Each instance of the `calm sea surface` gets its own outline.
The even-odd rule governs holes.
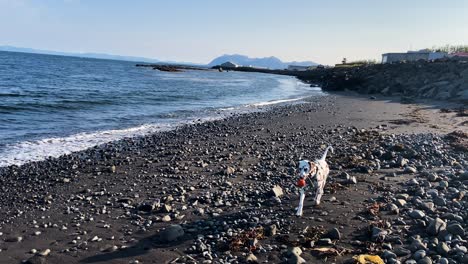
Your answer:
[[[147,68],[136,68],[134,62],[118,61],[6,52],[0,52],[0,167],[8,165],[43,159],[49,156],[57,156],[126,137],[148,134],[152,132],[171,129],[178,125],[201,119],[206,120],[220,118],[233,113],[259,110],[266,105],[281,103],[299,102],[302,97],[322,95],[320,89],[310,87],[291,77],[253,73],[202,71],[190,71],[174,73],[161,72]]]

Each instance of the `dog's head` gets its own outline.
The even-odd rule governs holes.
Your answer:
[[[304,179],[310,175],[310,174],[315,172],[316,171],[316,167],[315,163],[311,162],[307,160],[302,160],[300,161],[299,162],[299,169],[298,167],[299,173],[299,178]]]

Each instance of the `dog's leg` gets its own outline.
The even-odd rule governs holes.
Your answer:
[[[314,203],[315,205],[319,205],[321,201],[321,198],[324,192],[325,180],[322,180],[317,182],[317,186],[314,198]]]
[[[297,209],[296,215],[298,216],[302,216],[303,212],[303,206],[305,197],[305,193],[304,188],[301,188],[300,192],[300,196],[299,205]]]

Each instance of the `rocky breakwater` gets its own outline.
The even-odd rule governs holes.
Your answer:
[[[166,72],[180,72],[190,70],[207,70],[209,69],[200,67],[184,65],[166,64],[136,64],[136,67],[147,67],[151,68],[155,70]]]
[[[391,64],[380,64],[355,67],[337,67],[330,69],[321,69],[309,72],[295,73],[298,78],[310,82],[318,84],[325,90],[335,91],[350,90],[367,94],[380,94],[392,96],[401,96],[406,100],[413,98],[428,98],[442,100],[447,100],[468,101],[468,63],[463,61],[446,61],[426,62],[422,61],[418,62]]]

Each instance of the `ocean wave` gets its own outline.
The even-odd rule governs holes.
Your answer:
[[[4,150],[0,152],[0,167],[12,165],[21,165],[28,162],[44,160],[49,157],[55,157],[83,150],[103,144],[127,138],[147,135],[157,132],[172,130],[181,125],[216,120],[227,117],[233,114],[239,114],[259,111],[263,111],[261,107],[270,105],[290,103],[301,101],[304,97],[299,98],[283,99],[229,107],[215,108],[208,108],[200,111],[180,110],[171,113],[158,116],[159,118],[167,120],[167,123],[147,124],[121,129],[106,130],[95,132],[80,133],[64,137],[53,137],[32,141],[25,141],[5,146]]]
[[[87,107],[96,106],[111,105],[116,104],[119,102],[111,99],[87,100],[81,100],[65,99],[57,101],[49,102],[27,102],[13,103],[9,105],[0,105],[0,112],[5,113],[11,113],[19,111],[37,111],[62,110],[77,110],[82,109]]]
[[[301,98],[284,99],[261,102],[250,104],[250,106],[258,107],[263,106],[273,105],[277,104],[293,102],[299,101],[304,99],[306,97],[299,97]]]
[[[25,94],[11,93],[0,93],[0,97],[26,97],[29,96]]]
[[[46,138],[34,141],[25,141],[6,146],[4,151],[0,152],[0,167],[12,165],[20,165],[32,161],[38,161],[43,160],[49,157],[58,157],[65,154],[68,154],[106,143],[129,137],[133,137],[140,136],[155,132],[169,130],[174,127],[174,124],[146,124],[140,126],[123,129],[108,130],[90,133],[80,133],[64,137],[58,137]]]

